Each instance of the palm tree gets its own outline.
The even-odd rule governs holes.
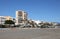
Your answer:
[[[32,28],[35,28],[34,21],[30,21],[32,22],[30,23],[32,26]]]
[[[15,27],[15,22],[11,20],[5,20],[5,24],[4,22],[5,25],[10,25],[6,27],[11,27],[9,26],[13,24]]]

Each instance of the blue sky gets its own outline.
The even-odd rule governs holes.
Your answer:
[[[27,12],[28,13],[28,17],[29,19],[40,20],[52,22],[60,22],[60,0],[0,0],[0,16],[11,16],[15,18],[15,14],[16,10],[23,10]]]

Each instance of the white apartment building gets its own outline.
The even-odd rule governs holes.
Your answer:
[[[25,11],[19,10],[17,11],[16,12],[16,25],[25,24],[27,19],[27,13]]]
[[[0,16],[0,24],[4,24],[4,23],[6,19],[4,16]]]
[[[15,22],[15,21],[12,17],[8,16],[0,16],[0,24],[4,24],[5,22],[5,20],[11,20]]]

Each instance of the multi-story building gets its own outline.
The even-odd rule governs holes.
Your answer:
[[[12,17],[8,16],[0,16],[0,24],[4,24],[5,22],[5,20],[10,20],[15,21]]]
[[[16,12],[16,23],[17,25],[24,24],[26,23],[27,17],[27,13],[25,11],[19,10],[17,11]]]
[[[6,19],[4,16],[0,16],[0,24],[4,24],[4,22]]]

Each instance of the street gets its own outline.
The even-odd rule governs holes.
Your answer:
[[[8,29],[4,29],[0,30],[0,39],[60,39],[60,29],[48,29],[50,28],[46,29],[42,29],[32,28],[34,29],[30,28],[22,29],[23,28],[19,29],[21,28],[14,29],[16,28],[10,28]]]

